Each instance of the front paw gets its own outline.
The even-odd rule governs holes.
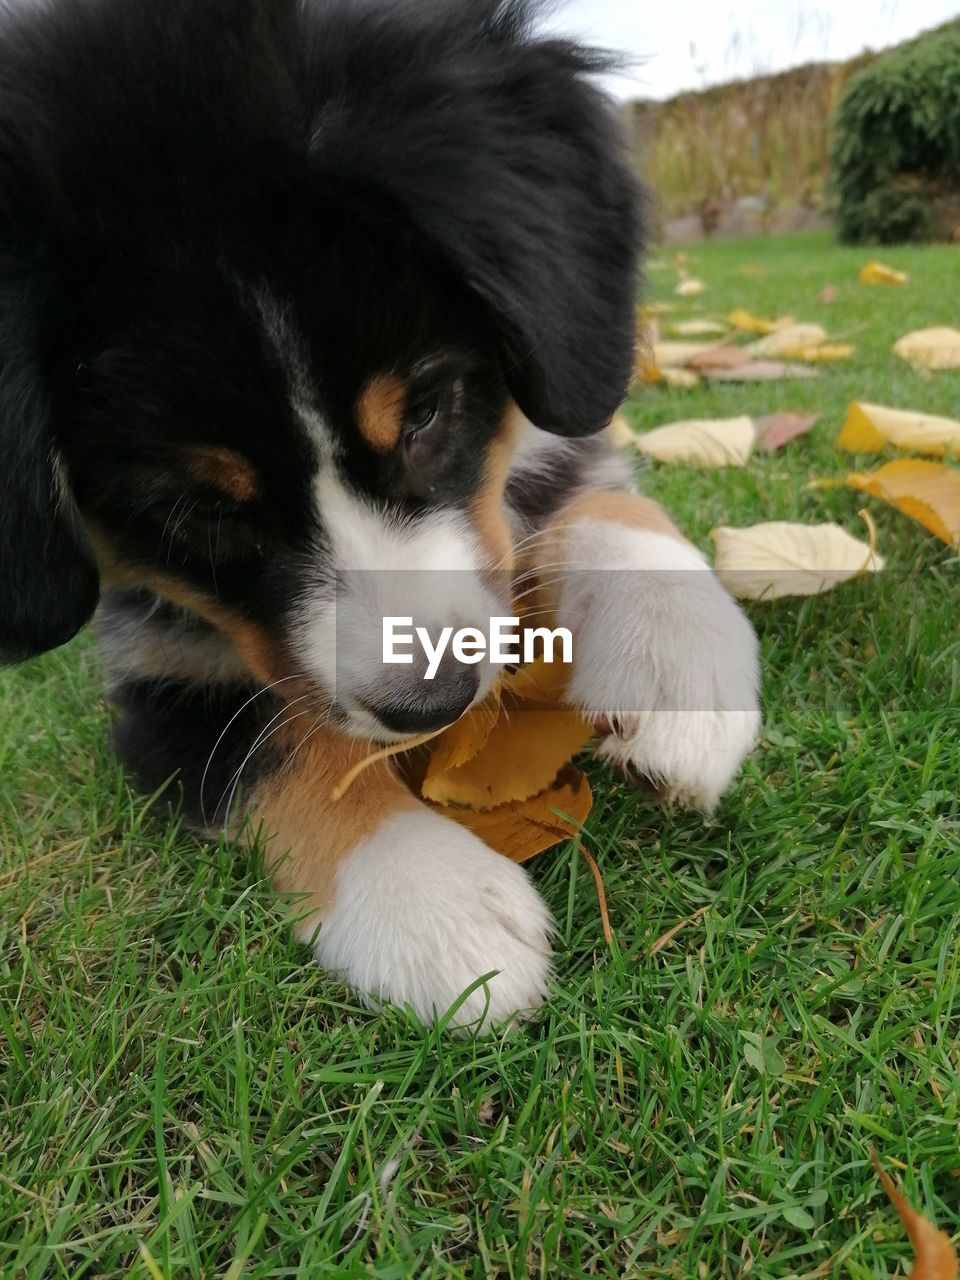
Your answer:
[[[482,1030],[527,1014],[544,1000],[550,971],[550,935],[553,927],[547,908],[522,869],[495,852],[458,824],[422,808],[396,814],[358,847],[338,871],[336,903],[313,939],[317,963],[340,974],[367,1001],[411,1007],[423,1022],[444,1014],[474,981],[493,970],[496,975],[468,996],[450,1022],[455,1027],[477,1026]]]
[[[649,780],[664,804],[678,803],[711,812],[758,738],[760,727],[758,642],[749,621],[694,548],[668,535],[619,529],[620,554],[607,559],[613,570],[576,574],[565,589],[559,617],[575,630],[574,667],[567,698],[605,732],[598,752],[632,778]],[[621,569],[628,550],[635,568]]]

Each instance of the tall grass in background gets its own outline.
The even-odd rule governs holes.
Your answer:
[[[699,212],[713,202],[727,204],[744,195],[763,195],[770,207],[795,204],[817,207],[825,198],[828,179],[831,119],[849,78],[873,60],[868,53],[846,64],[812,64],[778,74],[682,94],[664,103],[638,102],[631,104],[632,141],[639,166],[655,190],[664,219]]]

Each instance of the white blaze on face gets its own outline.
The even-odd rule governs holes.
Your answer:
[[[317,563],[308,570],[292,639],[294,649],[307,674],[319,683],[348,717],[350,730],[362,737],[391,738],[368,708],[399,702],[424,691],[422,664],[383,664],[384,617],[409,617],[436,641],[444,628],[476,627],[487,634],[491,618],[509,612],[508,601],[498,599],[480,573],[484,558],[480,542],[465,515],[442,510],[409,520],[395,517],[347,488],[330,465],[316,480],[315,493],[318,520],[328,543],[318,550]],[[493,685],[495,670],[488,661],[472,666],[481,681],[474,701],[482,699]]]

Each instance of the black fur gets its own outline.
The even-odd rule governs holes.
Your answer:
[[[403,509],[464,503],[480,482],[484,450],[510,393],[536,425],[569,436],[601,429],[622,397],[632,360],[635,259],[639,229],[637,193],[610,108],[587,80],[603,61],[567,43],[530,35],[531,4],[493,0],[47,0],[0,16],[0,660],[17,660],[64,642],[91,616],[99,577],[83,524],[127,563],[176,572],[192,586],[264,619],[288,606],[305,556],[323,542],[312,523],[308,491],[316,459],[291,413],[289,387],[256,322],[250,291],[275,293],[295,318],[311,385],[342,443],[352,484]],[[449,378],[464,389],[446,430],[406,463],[373,456],[354,431],[353,408],[364,380],[386,369],[410,370],[424,351],[448,349]],[[182,449],[191,444],[230,447],[251,460],[262,482],[257,501],[240,513],[184,482]]]

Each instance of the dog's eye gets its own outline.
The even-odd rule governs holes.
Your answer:
[[[403,425],[403,433],[405,441],[410,442],[418,435],[432,426],[438,416],[440,405],[440,399],[439,394],[431,394],[419,398],[411,402],[405,411]]]

